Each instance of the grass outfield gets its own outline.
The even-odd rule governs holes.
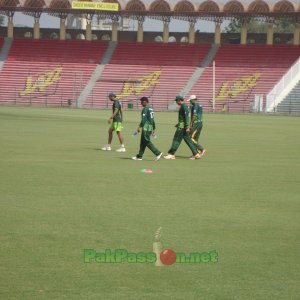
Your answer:
[[[106,143],[109,111],[42,108],[0,107],[0,224],[0,299],[205,299],[299,299],[300,292],[299,235],[300,187],[300,118],[294,117],[250,115],[206,115],[201,140],[208,152],[202,160],[192,161],[187,159],[191,154],[184,142],[180,147],[175,161],[153,161],[153,155],[147,150],[143,161],[133,161],[128,158],[137,154],[139,139],[131,136],[139,121],[140,115],[136,112],[125,112],[124,131],[127,153],[99,151],[100,147]],[[126,249],[132,252],[152,252],[154,232],[162,225],[162,241],[164,248],[170,248],[177,252],[202,252],[216,250],[219,255],[218,263],[176,263],[171,266],[157,267],[152,263],[84,263],[83,252],[86,247],[102,252],[106,249]],[[157,133],[156,146],[166,153],[170,146],[177,117],[176,113],[156,113]],[[142,168],[152,168],[153,174],[140,173]],[[115,136],[113,148],[118,146]]]

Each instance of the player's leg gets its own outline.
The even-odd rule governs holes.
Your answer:
[[[101,150],[107,151],[111,151],[111,145],[113,137],[113,126],[111,126],[108,131],[108,144],[101,148]]]
[[[113,136],[113,129],[114,131],[113,127],[110,127],[108,131],[108,145],[110,146],[112,142]]]
[[[192,152],[194,157],[195,156],[198,154],[197,149],[191,139],[191,138],[189,134],[185,132],[183,136],[183,138],[185,142],[188,146]]]
[[[120,145],[123,145],[124,147],[124,139],[122,133],[119,131],[117,131],[117,134],[119,139]]]
[[[171,147],[168,152],[168,155],[164,156],[165,159],[175,159],[175,155],[174,155],[181,143],[183,138],[183,135],[185,131],[186,130],[179,128],[178,127],[174,135]]]
[[[196,137],[197,129],[194,124],[192,128],[191,127],[190,136],[192,141],[195,146],[197,144]]]
[[[197,125],[197,129],[195,137],[196,141],[198,142],[200,136],[203,126],[204,125],[200,123],[200,125]]]
[[[149,131],[145,131],[145,137],[146,145],[149,149],[156,157],[157,161],[161,156],[162,152],[158,149],[155,146],[152,142],[150,136],[151,138],[151,132]]]
[[[138,158],[142,158],[144,153],[147,146],[147,139],[145,135],[145,131],[142,131],[141,135],[140,144],[140,148],[139,152],[136,157]]]
[[[201,158],[205,153],[206,151],[202,145],[198,142],[203,126],[202,122],[199,126],[199,129],[197,130],[196,137],[197,145],[197,149],[199,149],[201,153],[200,152]]]
[[[194,124],[192,129],[191,132],[191,139],[195,146],[198,150],[199,153],[202,153],[204,149],[199,143],[198,141],[202,128],[202,124],[196,124],[198,123]]]
[[[126,152],[126,150],[124,144],[124,140],[123,136],[121,132],[123,128],[121,122],[114,122],[114,130],[116,131],[120,144],[120,148],[115,151],[120,152]]]

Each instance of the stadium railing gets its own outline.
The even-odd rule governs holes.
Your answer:
[[[266,99],[266,112],[276,112],[276,108],[277,106],[284,98],[300,79],[300,57],[295,63],[285,74],[277,83],[267,96]]]

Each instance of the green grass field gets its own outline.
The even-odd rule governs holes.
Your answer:
[[[147,150],[143,161],[131,161],[131,157],[137,153],[140,138],[130,136],[139,122],[139,112],[125,112],[124,132],[127,153],[101,152],[100,147],[106,144],[109,111],[13,107],[0,107],[0,223],[0,299],[205,299],[299,299],[300,291],[299,238],[300,184],[300,118],[295,117],[251,115],[206,115],[201,141],[207,150],[206,156],[196,161],[189,160],[190,152],[184,142],[180,147],[175,161],[162,160],[154,163],[152,154]],[[159,267],[151,263],[84,263],[83,250],[88,247],[102,253],[106,249],[126,249],[131,252],[151,252],[156,229],[162,227],[162,241],[164,248],[170,248],[177,252],[202,252],[216,250],[219,255],[218,263],[190,263]],[[170,147],[177,119],[177,113],[156,113],[157,135],[156,144],[165,154]],[[143,168],[152,168],[153,174],[140,173]],[[119,145],[114,137],[114,149]]]

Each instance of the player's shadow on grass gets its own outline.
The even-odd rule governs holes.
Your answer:
[[[118,157],[119,159],[126,160],[130,160],[135,161],[130,157]],[[142,161],[147,161],[145,162],[154,161],[156,160],[152,159],[144,159],[143,157]]]
[[[178,155],[176,155],[176,160],[178,158],[182,159],[186,159],[190,158],[190,157]]]

